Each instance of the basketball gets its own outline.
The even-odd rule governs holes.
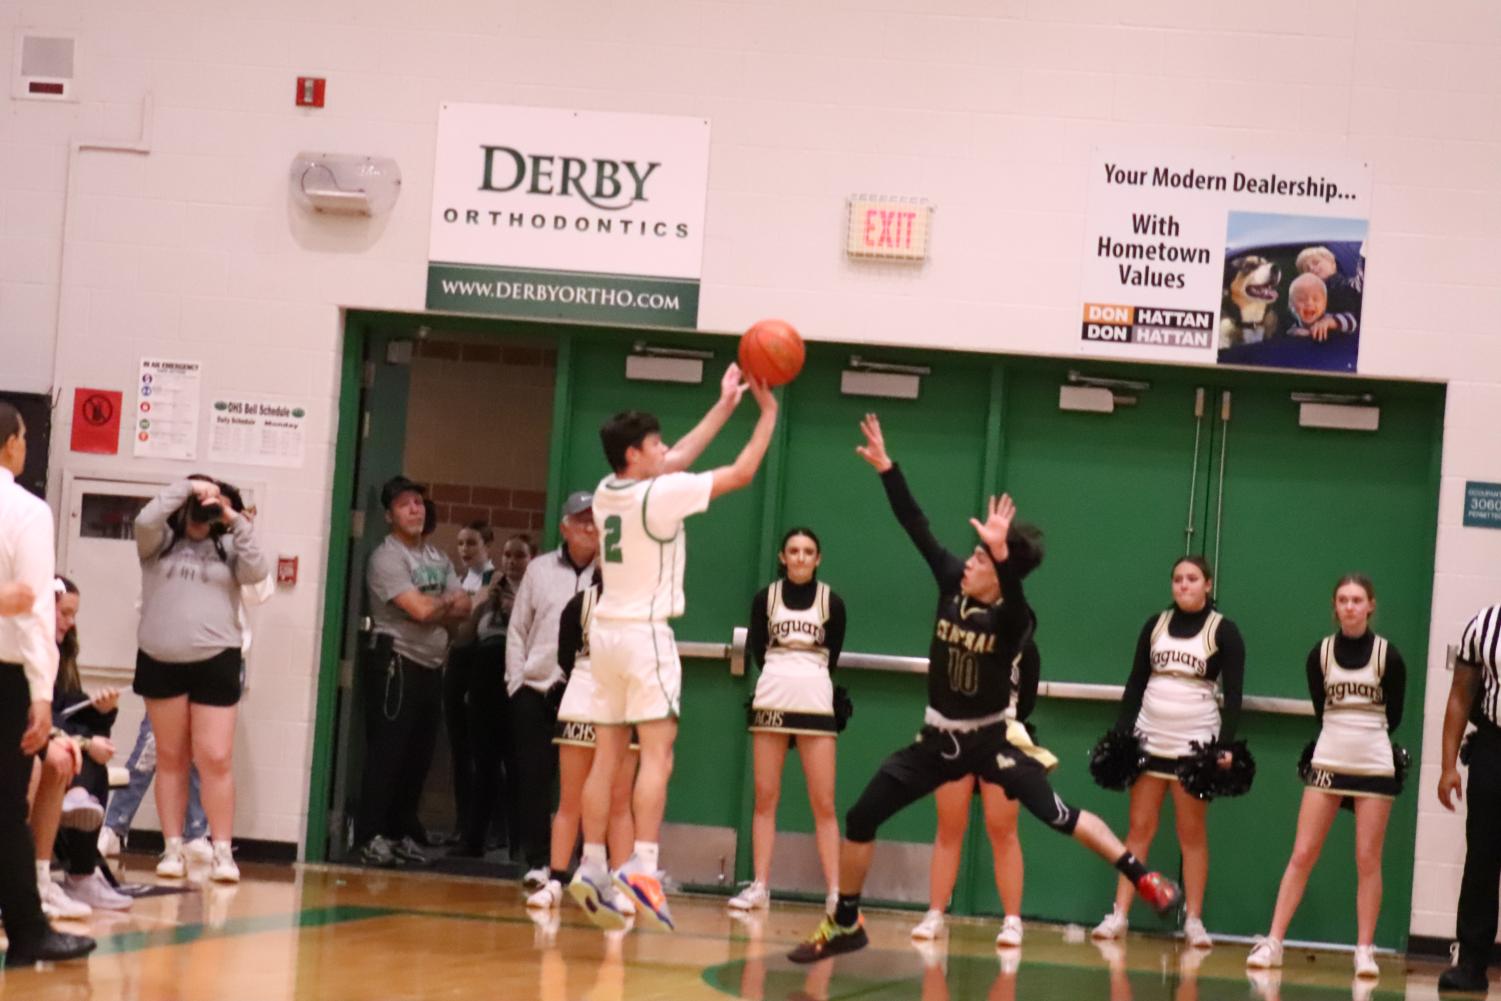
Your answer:
[[[805,351],[803,340],[794,328],[784,320],[766,319],[753,324],[740,339],[738,351],[738,363],[742,371],[774,387],[791,382],[799,373],[804,363]]]

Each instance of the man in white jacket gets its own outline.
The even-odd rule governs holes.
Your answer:
[[[598,545],[590,492],[574,492],[564,501],[560,526],[563,541],[557,550],[534,557],[528,566],[516,596],[507,632],[506,675],[514,756],[514,781],[510,775],[506,784],[516,797],[521,856],[527,865],[526,888],[535,889],[547,882],[550,853],[550,814],[554,799],[557,753],[552,742],[558,706],[565,683],[558,661],[558,633],[562,609],[574,595],[591,584]]]

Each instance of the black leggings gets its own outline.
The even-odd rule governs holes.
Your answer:
[[[1052,789],[1043,766],[1006,741],[1004,722],[964,734],[924,727],[916,742],[888,756],[845,817],[845,838],[856,843],[872,843],[881,824],[903,808],[933,792],[942,784],[970,775],[997,786],[1045,824],[1066,835],[1072,835],[1081,813],[1067,804]]]

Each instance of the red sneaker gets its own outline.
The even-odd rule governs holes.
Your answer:
[[[1175,881],[1161,873],[1149,872],[1136,883],[1136,889],[1141,898],[1159,914],[1163,914],[1176,907],[1182,901],[1182,890]]]

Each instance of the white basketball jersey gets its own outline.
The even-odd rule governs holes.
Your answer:
[[[1321,644],[1320,657],[1325,689],[1325,698],[1322,727],[1312,760],[1315,767],[1348,774],[1390,775],[1394,771],[1387,725],[1385,692],[1382,686],[1388,643],[1378,635],[1373,638],[1371,655],[1365,665],[1352,669],[1339,666],[1334,653],[1335,636],[1326,637]]]
[[[826,625],[829,615],[829,586],[819,581],[815,598],[810,608],[799,610],[788,609],[782,599],[783,581],[777,580],[768,589],[768,635],[766,655],[766,668],[805,668],[827,670],[829,653],[826,643]]]
[[[601,481],[593,496],[593,515],[599,536],[599,558],[604,590],[595,612],[601,620],[663,621],[681,615],[685,607],[682,585],[686,556],[686,540],[682,520],[707,508],[712,487],[712,473],[671,473],[645,480],[626,480],[611,476]]]

